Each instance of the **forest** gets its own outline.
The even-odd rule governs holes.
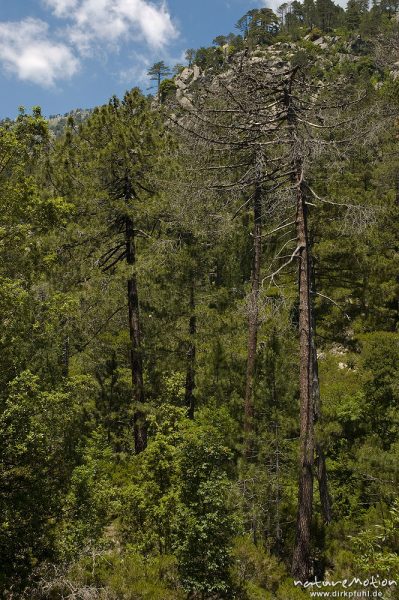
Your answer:
[[[160,61],[148,70],[155,92],[149,96],[136,88],[104,105],[47,121],[36,106],[0,123],[0,365],[0,592],[3,599],[97,600],[302,600],[312,596],[399,599],[399,356],[398,315],[399,133],[399,0],[349,0],[346,10],[328,0],[296,0],[281,5],[276,13],[267,8],[250,10],[232,27],[234,33],[218,36],[209,47],[186,50],[187,64],[171,67]]]

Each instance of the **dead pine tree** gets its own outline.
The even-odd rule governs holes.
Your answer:
[[[280,129],[285,132],[282,142],[286,149],[284,157],[285,191],[286,197],[284,218],[274,231],[287,227],[294,227],[293,237],[277,252],[273,262],[281,263],[282,249],[289,249],[288,260],[263,279],[263,283],[267,280],[274,284],[277,276],[296,261],[298,262],[299,346],[299,427],[300,434],[299,455],[298,503],[297,513],[296,538],[293,554],[292,574],[301,581],[305,581],[312,576],[312,534],[314,479],[316,474],[318,481],[324,520],[327,524],[331,519],[331,508],[327,485],[327,478],[324,454],[320,444],[316,444],[315,423],[320,412],[320,401],[315,334],[315,322],[312,292],[312,265],[308,218],[309,192],[306,179],[309,163],[318,141],[310,132],[313,125],[317,128],[325,126],[318,124],[324,120],[317,113],[316,124],[309,120],[318,110],[318,88],[307,81],[300,68],[287,66],[286,71],[276,76],[276,86],[280,91],[280,95],[276,94],[276,105],[282,107],[273,109],[279,111],[284,124]],[[315,457],[317,447],[317,469],[315,473]]]
[[[314,412],[312,392],[312,356],[311,321],[310,274],[309,245],[307,218],[307,213],[302,184],[302,170],[298,162],[297,182],[297,212],[296,217],[297,245],[297,254],[299,261],[299,351],[300,377],[299,381],[300,399],[300,459],[298,493],[298,505],[296,539],[293,558],[293,574],[304,580],[309,576],[310,570],[311,527],[312,521],[313,493],[313,475],[315,442],[314,435]]]
[[[259,297],[261,277],[262,245],[262,188],[259,183],[255,183],[255,189],[253,195],[253,242],[251,276],[251,288],[248,299],[248,338],[246,383],[244,405],[244,427],[245,455],[247,459],[251,458],[253,443],[252,437],[254,428],[253,422],[254,416],[254,382],[257,350],[257,346],[259,323]],[[256,157],[256,180],[260,181],[262,177],[263,166],[262,155],[259,151]]]
[[[190,310],[188,329],[189,339],[188,343],[187,356],[186,379],[185,384],[185,404],[187,408],[187,414],[190,419],[194,419],[195,413],[195,397],[194,392],[196,385],[195,373],[196,359],[196,345],[197,323],[196,313],[195,280],[194,272],[190,272],[189,281],[189,312]]]
[[[349,126],[353,128],[353,119],[342,123],[342,115],[350,103],[340,82],[335,89],[328,89],[326,81],[311,81],[309,65],[294,67],[289,59],[276,57],[253,61],[251,56],[239,56],[228,72],[213,79],[206,89],[201,88],[202,98],[198,105],[193,97],[185,102],[188,118],[176,119],[177,125],[200,141],[212,157],[217,156],[218,162],[203,167],[208,170],[206,183],[207,189],[230,195],[230,203],[242,201],[235,213],[253,206],[253,248],[251,286],[249,295],[248,346],[244,410],[244,455],[247,459],[253,455],[254,425],[254,382],[259,324],[259,300],[264,282],[275,283],[276,276],[298,262],[300,403],[299,426],[300,433],[298,499],[296,537],[291,571],[296,578],[304,581],[312,576],[312,534],[314,477],[318,479],[324,522],[332,520],[324,452],[316,438],[315,423],[320,413],[320,400],[315,333],[315,321],[312,291],[312,266],[308,216],[309,204],[321,205],[325,200],[318,197],[308,184],[313,163],[337,144],[342,144]],[[262,278],[262,237],[291,234],[291,239],[285,240],[275,254],[269,272]],[[267,213],[270,221],[268,234],[262,234],[262,223]],[[256,149],[261,150],[263,158],[261,169]],[[276,270],[272,269],[273,264],[279,265]]]
[[[315,275],[312,256],[310,259],[311,283],[311,292],[310,296],[311,306],[311,346],[312,376],[311,389],[315,427],[321,419],[321,400],[318,361],[316,343],[316,324],[314,304],[314,300],[316,293]],[[321,508],[322,516],[325,524],[331,523],[332,519],[332,503],[329,491],[325,452],[324,453],[323,445],[318,438],[318,433],[316,428],[315,437],[315,473],[318,483]]]
[[[243,397],[243,454],[248,461],[255,456],[255,383],[258,346],[260,296],[262,275],[264,207],[273,203],[272,192],[282,184],[285,177],[280,166],[279,148],[283,148],[280,140],[274,134],[280,126],[281,117],[279,113],[265,109],[265,101],[274,106],[276,94],[280,94],[280,88],[273,85],[273,75],[270,71],[266,85],[259,86],[252,80],[250,71],[242,67],[242,60],[237,60],[228,72],[198,87],[195,98],[193,93],[182,104],[171,119],[174,127],[180,133],[191,153],[201,157],[201,166],[195,169],[196,180],[192,180],[192,188],[202,195],[205,190],[232,220],[245,210],[252,230],[248,231],[251,241],[251,273],[246,305],[247,317],[247,354],[244,392]]]
[[[300,454],[296,535],[293,557],[293,575],[303,581],[309,578],[311,561],[311,534],[313,499],[313,476],[315,443],[314,434],[314,411],[312,389],[312,315],[310,288],[311,282],[308,223],[307,218],[307,207],[305,198],[303,160],[298,151],[300,140],[297,135],[297,114],[292,101],[292,84],[296,73],[295,69],[289,77],[284,92],[284,102],[287,112],[287,122],[291,139],[292,181],[295,190],[296,210],[295,224],[296,230],[296,248],[294,254],[299,260],[299,360],[300,444]]]
[[[308,207],[314,203],[309,200],[321,200],[307,183],[307,177],[315,152],[322,152],[325,142],[316,132],[328,131],[328,140],[334,145],[333,135],[339,136],[340,127],[345,124],[339,122],[336,111],[331,112],[331,94],[334,98],[335,90],[328,90],[329,103],[322,99],[325,94],[323,83],[313,84],[308,80],[304,70],[295,66],[287,76],[284,85],[283,103],[285,107],[288,138],[289,159],[292,169],[290,186],[294,195],[295,213],[295,248],[288,262],[280,267],[278,271],[294,260],[298,260],[299,340],[299,398],[300,410],[299,427],[300,431],[298,497],[296,535],[292,563],[292,573],[295,578],[305,582],[313,575],[312,546],[313,493],[315,476],[318,482],[322,515],[324,521],[327,525],[332,519],[331,501],[328,489],[328,482],[325,457],[321,442],[316,439],[315,425],[320,417],[320,390],[318,370],[314,300],[315,291],[312,255],[308,219]],[[339,105],[341,110],[345,108],[345,102]]]

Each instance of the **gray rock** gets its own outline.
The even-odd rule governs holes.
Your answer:
[[[250,62],[253,64],[259,63],[263,63],[265,58],[261,57],[254,56],[250,58]]]
[[[192,102],[186,97],[184,96],[180,98],[177,98],[178,101],[181,106],[186,109],[190,109],[190,111],[193,107],[193,106]]]
[[[178,102],[183,108],[190,109],[193,107],[191,100],[188,94],[185,94],[183,90],[179,88],[176,91],[176,99]]]
[[[178,77],[175,79],[175,83],[178,88],[182,90],[187,89],[187,84],[182,81],[180,77]]]
[[[193,69],[186,67],[186,69],[185,67],[181,73],[180,72],[179,78],[182,82],[186,82],[192,77],[193,73]]]
[[[199,67],[200,66],[194,65],[193,70],[193,81],[195,81],[199,78],[201,74],[201,71]]]

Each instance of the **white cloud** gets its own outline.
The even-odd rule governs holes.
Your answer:
[[[55,15],[59,17],[67,16],[70,11],[76,8],[78,0],[44,0],[45,5],[46,5],[53,10]]]
[[[284,1],[285,0],[281,0],[281,2],[278,0],[265,0],[264,3],[265,7],[270,8],[275,12],[279,5],[280,6]]]
[[[121,40],[134,39],[143,40],[153,47],[162,47],[169,41],[177,36],[177,31],[165,4],[156,5],[146,0],[44,0],[45,4],[52,9],[55,15],[72,21],[69,30],[69,39],[83,52],[87,52],[91,45],[97,42],[104,42],[114,44]]]
[[[277,11],[278,7],[282,5],[283,3],[287,1],[289,5],[292,1],[293,0],[264,0],[264,4],[267,8],[271,8],[277,15]]]
[[[49,24],[39,19],[27,18],[18,22],[0,22],[0,64],[6,71],[17,75],[19,79],[36,83],[45,87],[52,87],[56,81],[72,77],[79,69],[80,61],[75,54],[77,50],[82,56],[101,52],[105,50],[117,50],[121,42],[134,41],[147,43],[150,53],[164,48],[178,33],[165,3],[156,4],[148,0],[42,0],[43,4],[53,12],[54,16],[64,21],[63,25],[55,33],[49,31]]]
[[[0,62],[6,71],[16,74],[21,80],[34,82],[45,87],[52,87],[57,79],[68,79],[76,73],[79,67],[79,62],[67,45],[53,41],[48,37],[48,24],[38,19],[28,18],[19,22],[0,22]]]

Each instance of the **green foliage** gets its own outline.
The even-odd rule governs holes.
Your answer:
[[[206,69],[210,68],[215,69],[219,69],[223,64],[224,60],[223,53],[220,47],[213,47],[205,48],[207,47],[202,47],[195,51],[193,62],[197,65],[202,69]]]
[[[88,432],[87,412],[94,387],[90,380],[83,378],[72,380],[57,390],[48,391],[41,389],[38,377],[28,372],[24,372],[9,384],[0,419],[0,433],[3,444],[3,452],[0,475],[1,481],[1,523],[0,530],[2,553],[2,578],[16,573],[21,577],[40,560],[54,553],[55,524],[60,520],[62,499],[66,491],[73,467],[78,459],[79,446]],[[76,401],[82,394],[85,402],[80,404]]]
[[[240,537],[235,540],[233,551],[234,564],[233,571],[233,577],[237,587],[247,600],[267,599],[271,599],[278,589],[281,583],[286,577],[285,567],[276,557],[270,554],[260,547],[256,545],[247,537]],[[292,588],[291,593],[295,593]]]
[[[231,563],[231,547],[237,524],[227,504],[228,480],[226,473],[226,463],[231,457],[230,449],[221,445],[218,429],[208,426],[190,426],[186,430],[182,444],[179,465],[181,480],[179,494],[182,508],[178,512],[179,527],[176,552],[183,587],[192,593],[210,597],[216,595],[221,598],[231,598],[232,590],[229,570]]]
[[[128,548],[123,554],[113,551],[88,550],[82,554],[79,560],[67,569],[55,569],[49,565],[44,565],[41,570],[36,573],[37,583],[25,591],[23,598],[42,599],[67,598],[73,589],[74,597],[81,599],[89,597],[97,600],[115,600],[121,598],[128,600],[183,600],[185,595],[179,586],[176,567],[176,562],[174,556],[164,556],[145,558]]]
[[[173,80],[174,79],[164,79],[160,84],[159,90],[160,100],[161,103],[165,103],[166,100],[167,102],[168,97],[172,96],[175,92],[176,90],[176,86]]]
[[[399,105],[399,78],[394,79],[389,76],[384,82],[380,89],[380,93],[386,100],[390,104],[395,106]]]
[[[180,505],[178,490],[179,471],[178,466],[178,447],[180,435],[180,422],[183,417],[183,411],[166,406],[161,412],[160,421],[154,422],[153,427],[156,432],[145,452],[141,454],[136,461],[133,482],[123,491],[122,529],[126,538],[136,548],[145,555],[152,552],[161,555],[172,553],[176,529],[177,515]]]
[[[356,536],[352,538],[355,556],[355,562],[360,574],[367,576],[371,565],[379,575],[381,579],[386,579],[396,581],[399,579],[399,541],[398,536],[399,514],[398,502],[396,501],[390,509],[382,525],[377,525],[372,528],[362,531]],[[397,590],[393,589],[393,594],[386,597],[397,598]]]
[[[274,12],[269,8],[262,8],[248,11],[244,16],[239,19],[235,27],[240,30],[244,38],[250,47],[253,47],[259,44],[267,44],[271,43],[273,37],[278,31],[278,19]]]
[[[183,588],[192,594],[220,594],[227,597],[231,590],[229,570],[231,560],[230,549],[236,529],[236,522],[232,511],[228,504],[228,481],[225,462],[230,458],[230,450],[221,444],[218,430],[208,425],[193,424],[184,417],[184,411],[164,404],[152,424],[153,436],[147,448],[133,463],[134,472],[133,483],[125,488],[122,499],[122,534],[129,544],[142,554],[163,556],[175,554]]]
[[[150,67],[147,73],[151,80],[157,82],[157,89],[159,94],[160,89],[161,81],[166,77],[171,74],[170,68],[163,61],[159,61]]]
[[[362,357],[362,366],[365,372],[365,379],[364,386],[366,403],[366,409],[372,411],[375,416],[374,430],[380,437],[384,447],[388,447],[398,438],[398,410],[399,388],[398,384],[399,374],[399,346],[397,337],[394,333],[380,332],[362,337],[363,352]]]
[[[258,324],[254,380],[254,424],[250,457],[243,458],[243,401],[246,379],[249,303],[254,236],[249,204],[253,196],[254,148],[266,147],[264,158],[277,165],[287,126],[267,104],[273,81],[261,82],[248,76],[245,91],[230,85],[234,68],[253,69],[267,59],[274,68],[308,74],[333,127],[324,127],[317,113],[303,127],[318,130],[305,150],[307,201],[315,279],[313,288],[322,408],[316,427],[318,440],[325,452],[334,521],[326,528],[320,516],[322,506],[315,489],[312,554],[316,574],[334,579],[375,573],[398,580],[399,351],[397,330],[398,104],[396,0],[367,7],[363,0],[350,0],[345,11],[330,0],[295,2],[279,6],[278,17],[268,8],[250,10],[236,23],[240,33],[216,36],[212,47],[187,50],[186,60],[205,71],[186,80],[188,98],[201,106],[194,140],[192,112],[179,105],[176,83],[163,61],[151,66],[148,74],[159,85],[157,102],[135,89],[101,107],[51,120],[49,128],[37,108],[0,124],[0,436],[2,448],[0,467],[0,588],[4,598],[90,598],[138,600],[295,600],[309,596],[288,577],[295,533],[298,463],[298,308],[292,222],[285,218],[292,205],[291,171],[265,181]],[[145,401],[138,406],[133,399],[132,346],[127,289],[133,277],[137,285]],[[136,455],[133,432],[138,408],[148,427],[148,447]],[[135,260],[127,259],[127,221],[133,226]],[[264,109],[277,131],[256,129]],[[276,287],[267,275],[288,260]],[[364,128],[359,139],[350,130],[355,119]],[[348,98],[356,98],[344,115],[338,113]],[[194,404],[193,419],[188,418],[189,399]],[[313,99],[303,95],[301,110]]]
[[[57,552],[62,561],[69,561],[78,557],[83,548],[93,548],[106,542],[103,538],[104,530],[112,520],[118,508],[118,496],[112,481],[112,452],[105,442],[105,436],[93,434],[81,455],[81,463],[76,466],[71,474],[67,493],[64,499],[62,520],[59,524],[57,532]]]

